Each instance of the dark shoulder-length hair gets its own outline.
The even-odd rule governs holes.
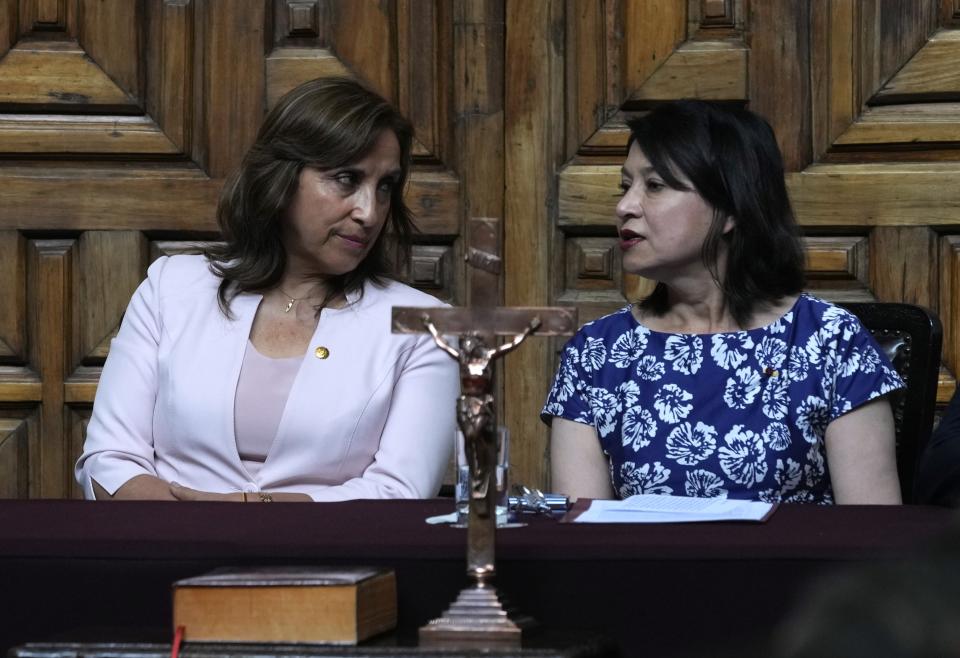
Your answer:
[[[402,196],[410,170],[413,127],[387,100],[350,78],[332,77],[307,81],[286,94],[268,114],[239,169],[225,182],[216,213],[224,241],[205,249],[211,270],[222,279],[217,294],[222,313],[231,318],[230,303],[238,293],[266,290],[278,283],[286,265],[286,253],[281,241],[281,220],[298,189],[301,171],[308,166],[323,170],[349,165],[369,153],[384,130],[391,130],[399,141],[401,174],[391,194],[388,222],[365,258],[354,271],[332,278],[325,297],[318,306],[318,311],[338,296],[361,290],[367,279],[378,283],[395,274],[393,256],[403,263],[408,255],[415,225]]]
[[[797,226],[785,185],[783,160],[772,129],[763,118],[745,109],[699,100],[680,100],[660,105],[647,114],[627,121],[631,132],[630,145],[636,142],[654,169],[671,188],[682,190],[690,189],[680,178],[688,180],[695,190],[714,210],[712,222],[702,248],[702,261],[722,290],[728,310],[741,327],[746,326],[758,305],[775,301],[801,291],[804,285],[804,255]],[[651,295],[640,302],[641,307],[661,316],[669,307],[667,287],[659,282]],[[718,254],[722,243],[728,248],[725,272],[718,272]],[[734,219],[734,228],[725,234],[724,227],[728,216]]]

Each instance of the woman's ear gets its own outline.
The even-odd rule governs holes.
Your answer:
[[[725,220],[723,230],[723,234],[726,235],[730,233],[736,226],[736,222],[733,216],[728,215]]]

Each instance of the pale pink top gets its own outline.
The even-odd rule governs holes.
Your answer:
[[[303,360],[303,356],[272,358],[261,354],[249,340],[242,363],[235,399],[234,419],[237,448],[242,463],[253,477],[257,476],[274,441],[292,385]]]

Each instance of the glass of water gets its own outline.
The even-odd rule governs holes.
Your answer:
[[[496,525],[501,526],[508,524],[507,503],[508,499],[509,445],[509,430],[503,426],[499,426],[497,431],[498,447],[498,462],[495,468],[496,478]],[[457,525],[466,525],[469,513],[469,504],[471,487],[468,463],[464,443],[464,436],[458,428],[455,433],[456,475],[457,473],[455,492],[457,519]]]

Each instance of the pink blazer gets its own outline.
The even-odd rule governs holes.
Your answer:
[[[390,333],[391,306],[441,306],[437,299],[395,281],[381,287],[366,283],[362,299],[352,296],[344,309],[325,309],[293,385],[275,440],[260,472],[253,478],[240,462],[234,431],[234,400],[245,347],[261,295],[241,294],[232,301],[233,320],[222,316],[216,301],[218,281],[201,255],[158,258],[132,298],[103,370],[82,454],[74,471],[88,498],[93,498],[92,478],[112,494],[134,475],[148,474],[200,490],[226,492],[267,490],[306,493],[319,502],[363,498],[416,498],[436,495],[452,450],[459,382],[457,364],[426,335],[399,335]],[[315,350],[327,347],[328,358],[316,358]]]

